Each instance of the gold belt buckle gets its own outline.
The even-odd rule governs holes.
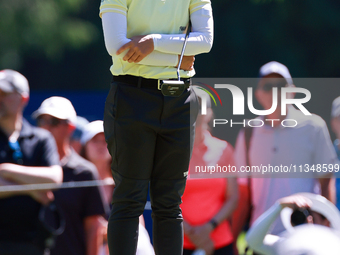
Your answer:
[[[158,90],[161,90],[161,86],[162,84],[161,81],[163,80],[158,80]]]

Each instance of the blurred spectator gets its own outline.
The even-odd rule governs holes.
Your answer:
[[[196,130],[193,151],[190,165],[189,176],[184,193],[181,206],[184,220],[184,255],[188,255],[193,253],[195,249],[203,249],[208,254],[233,254],[233,236],[229,224],[227,220],[231,215],[236,206],[238,197],[237,181],[236,178],[212,178],[212,175],[200,176],[197,180],[189,177],[194,176],[190,171],[194,171],[196,166],[209,166],[214,165],[225,166],[234,165],[233,154],[233,148],[230,144],[211,135],[209,131],[209,124],[213,116],[213,112],[211,108],[211,101],[207,102],[207,114],[203,115],[199,114],[196,121]],[[198,99],[202,98],[204,91],[199,89],[195,89]]]
[[[103,125],[103,121],[98,120],[90,123],[84,126],[82,135],[80,141],[82,146],[81,152],[81,156],[90,161],[97,167],[99,174],[100,180],[109,180],[113,181],[111,170],[111,164],[112,158],[108,151],[107,146],[105,139]],[[137,247],[137,255],[153,255],[154,253],[150,240],[148,233],[145,228],[144,223],[143,214],[140,217],[139,231]],[[113,185],[105,185],[104,190],[105,200],[108,206],[111,204],[112,195],[114,187]],[[107,244],[103,246],[106,253],[101,254],[108,254]],[[106,226],[107,228],[107,220],[106,222]]]
[[[80,139],[81,146],[82,146],[80,155],[94,164],[98,171],[100,180],[106,180],[113,181],[111,170],[111,164],[112,158],[108,151],[107,146],[105,139],[103,127],[103,121],[99,120],[90,123],[84,126],[83,129],[82,135]],[[109,206],[111,203],[113,190],[114,186],[106,185],[104,188],[104,195],[105,201]]]
[[[29,87],[27,79],[18,72],[11,70],[2,70],[0,73],[0,187],[11,185],[49,183],[61,183],[62,179],[62,170],[59,164],[58,154],[54,139],[49,132],[32,126],[23,118],[23,111],[29,99]],[[42,206],[47,204],[54,199],[53,194],[50,190],[36,190],[32,191],[12,191],[0,192],[0,253],[3,255],[17,254],[24,255],[42,255],[46,247],[46,239],[41,239],[43,223],[39,216]]]
[[[262,165],[281,166],[291,166],[316,167],[316,164],[337,164],[336,154],[332,145],[327,127],[323,119],[316,115],[306,116],[300,111],[291,106],[287,106],[287,116],[281,115],[281,97],[279,96],[276,110],[267,116],[259,116],[258,120],[273,119],[278,121],[267,122],[261,127],[252,128],[248,127],[242,130],[238,136],[235,149],[235,162],[239,170],[240,166],[258,166]],[[262,178],[240,179],[243,189],[242,201],[235,212],[233,218],[233,228],[237,234],[243,226],[251,207],[251,224],[274,203],[280,198],[301,192],[320,193],[334,203],[335,198],[334,183],[330,179],[332,172],[311,171],[307,174],[291,173],[286,174],[288,178]],[[282,87],[294,87],[291,76],[287,67],[280,63],[272,61],[261,67],[259,75],[260,78],[255,93],[255,97],[265,110],[271,108],[273,102],[272,89],[277,88],[280,96]],[[295,120],[298,124],[292,128],[281,127],[281,121],[287,118]],[[284,230],[282,223],[279,219],[273,224],[272,233],[277,234]],[[293,98],[294,94],[288,92],[287,98]],[[250,203],[245,200],[249,197]],[[249,196],[247,189],[251,191]]]
[[[82,135],[84,126],[90,122],[85,118],[80,116],[77,116],[76,125],[76,127],[72,134],[71,138],[70,139],[70,144],[73,149],[79,154],[81,153],[81,150],[82,146],[80,140],[80,139]]]
[[[331,116],[331,127],[336,136],[336,140],[334,142],[334,147],[338,157],[339,160],[340,158],[340,97],[338,97],[333,101],[332,105]],[[337,178],[335,179],[336,185],[336,205],[339,210],[340,210],[340,176],[336,174]]]
[[[294,233],[290,234],[284,239],[275,246],[274,255],[286,255],[290,254],[299,255],[317,255],[334,254],[338,254],[340,249],[340,232],[331,229],[323,226],[317,225],[304,225],[298,227]]]
[[[51,255],[72,255],[98,255],[103,241],[100,233],[101,229],[101,219],[105,213],[105,205],[102,192],[99,187],[87,187],[81,188],[61,189],[54,192],[56,203],[64,214],[66,225],[64,233],[57,237],[55,248],[51,250]],[[99,179],[97,170],[93,164],[79,156],[70,146],[70,138],[72,133],[75,128],[76,118],[76,113],[70,101],[62,97],[50,97],[42,102],[41,106],[32,115],[37,121],[38,126],[50,131],[54,137],[56,141],[64,175],[63,182],[78,181],[90,181]]]
[[[334,246],[339,248],[339,235],[336,239],[331,233],[335,234],[328,228],[311,227],[300,233],[301,228],[304,224],[288,231],[280,234],[280,236],[268,234],[267,233],[275,220],[279,215],[284,208],[291,208],[291,211],[299,209],[300,210],[307,210],[311,213],[305,217],[305,223],[310,224],[317,224],[324,227],[328,227],[329,221],[333,227],[339,232],[340,214],[334,205],[322,196],[309,193],[301,193],[279,199],[273,206],[259,217],[247,233],[246,239],[251,248],[255,251],[265,255],[280,254],[297,254],[292,252],[301,252],[299,254],[337,254],[339,250],[334,250]],[[317,215],[326,215],[328,220],[323,220]],[[320,235],[320,231],[327,236]],[[293,235],[296,239],[291,239]],[[332,238],[327,241],[326,238]],[[312,240],[316,241],[314,245]],[[299,234],[295,233],[296,230]],[[337,242],[331,243],[337,240]]]
[[[82,127],[82,133],[79,139],[80,145],[82,146],[80,150],[80,155],[94,164],[98,171],[100,180],[106,180],[113,181],[110,167],[112,159],[108,151],[107,146],[105,139],[103,127],[103,121],[98,120],[87,124]],[[101,254],[109,254],[107,243],[107,221],[109,214],[109,210],[106,216],[106,220],[102,222],[103,230],[102,230],[104,242],[102,249]],[[103,186],[104,202],[110,207],[114,185],[108,185]]]

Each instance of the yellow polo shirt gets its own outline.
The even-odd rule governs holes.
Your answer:
[[[210,4],[210,0],[102,0],[100,8],[100,16],[106,12],[114,12],[122,14],[127,17],[127,38],[137,35],[160,34],[180,34],[184,33],[189,21],[189,15],[202,7],[208,3]],[[113,75],[122,75],[127,74],[149,78],[160,79],[177,78],[176,69],[174,66],[159,66],[143,65],[136,63],[130,63],[119,58],[117,55],[112,56],[113,63],[110,69]],[[180,70],[181,77],[191,77],[195,74],[194,70],[188,71]]]

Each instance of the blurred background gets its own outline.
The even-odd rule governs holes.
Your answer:
[[[0,0],[0,69],[14,69],[26,76],[30,83],[31,93],[30,101],[25,111],[25,117],[32,122],[30,115],[48,97],[56,95],[63,96],[71,100],[78,114],[85,117],[89,120],[102,119],[105,100],[110,84],[111,76],[109,69],[112,61],[105,48],[99,12],[100,0]],[[288,67],[293,77],[328,78],[340,77],[340,2],[335,0],[212,0],[215,28],[214,44],[210,53],[197,56],[195,61],[196,77],[219,77],[244,78],[257,77],[260,66],[272,60],[279,61]],[[340,95],[340,87],[335,81],[332,86],[325,87],[320,83],[308,86],[312,94],[312,102],[307,108],[323,117],[328,125],[332,100]],[[217,136],[234,144],[238,129],[217,129]],[[233,117],[230,112],[226,114],[217,110],[217,117],[229,119]],[[146,226],[150,231],[150,222]],[[252,118],[249,114],[245,118]],[[147,222],[151,217],[146,217]]]
[[[100,0],[89,1],[79,0],[0,0],[0,69],[11,68],[23,73],[29,80],[32,92],[30,102],[25,113],[28,117],[47,96],[56,95],[65,96],[73,102],[78,114],[86,117],[90,120],[102,118],[104,102],[111,78],[109,70],[111,59],[105,48],[99,12]],[[293,77],[340,77],[340,2],[335,0],[212,0],[215,26],[215,38],[211,53],[197,56],[195,63],[196,77],[257,77],[259,67],[269,61],[276,60],[288,66]],[[338,95],[333,96],[330,101]]]
[[[80,0],[0,0],[0,69],[9,68],[17,70],[28,78],[32,92],[31,100],[26,112],[27,114],[37,108],[46,95],[56,94],[68,97],[74,104],[79,115],[87,115],[89,119],[102,118],[102,109],[111,78],[109,70],[111,59],[105,48],[99,12],[100,0],[89,1]],[[215,26],[215,38],[211,53],[197,56],[195,63],[196,77],[257,77],[259,67],[268,61],[275,60],[287,65],[293,77],[338,77],[340,72],[340,2],[335,0],[212,0]]]
[[[198,55],[195,65],[198,77],[256,77],[259,66],[271,60],[276,60],[283,63],[289,67],[293,77],[339,77],[340,67],[340,2],[336,0],[216,0],[212,0],[215,25],[215,36],[214,45],[210,54]],[[109,67],[111,60],[105,49],[99,11],[100,0],[87,1],[83,0],[0,0],[0,68],[11,68],[20,71],[29,79],[32,90],[49,90],[53,89],[76,90],[107,90],[110,79]]]

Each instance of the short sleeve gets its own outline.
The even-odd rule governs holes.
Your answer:
[[[122,14],[126,16],[127,14],[127,0],[102,0],[100,7],[100,11],[99,16],[102,17],[102,14],[106,12],[114,12]]]
[[[317,130],[313,138],[314,142],[314,147],[315,149],[313,155],[313,163],[317,165],[318,164],[322,165],[325,164],[329,165],[330,164],[334,165],[334,164],[338,163],[337,156],[331,140],[329,132],[325,122],[320,118],[318,122]],[[325,173],[321,171],[321,172],[317,173],[318,178],[319,177],[325,174]]]
[[[191,0],[190,3],[189,8],[190,14],[191,14],[197,11],[198,10],[202,9],[203,7],[207,5],[211,5],[211,4],[210,0]]]
[[[60,164],[59,157],[55,140],[51,134],[46,132],[46,136],[40,140],[41,145],[39,148],[40,150],[36,152],[39,156],[40,158],[39,162],[40,160],[39,166],[49,166],[58,165]]]

